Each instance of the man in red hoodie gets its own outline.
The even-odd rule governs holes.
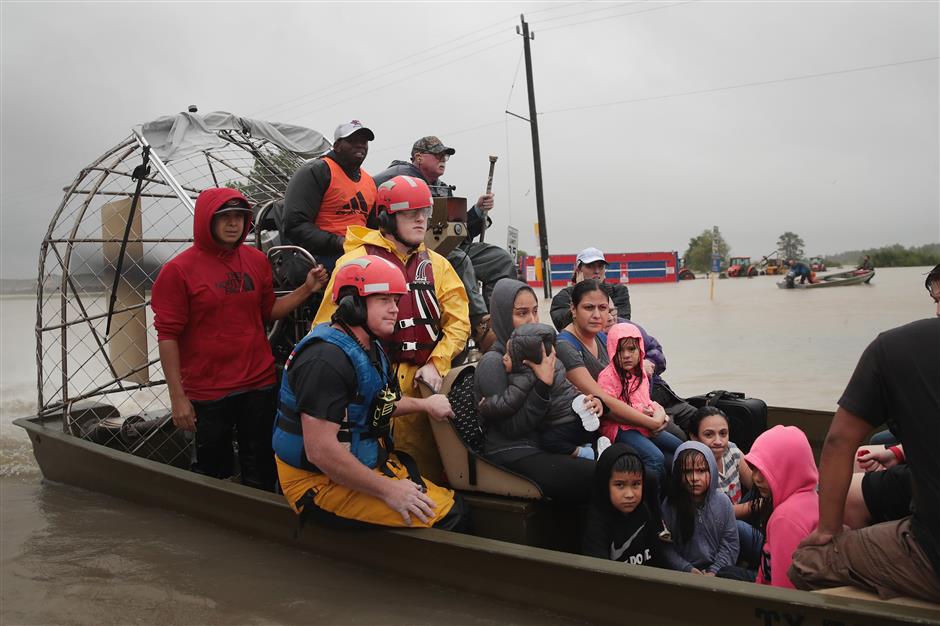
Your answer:
[[[151,302],[158,337],[160,358],[170,395],[173,423],[179,428],[196,433],[196,461],[192,470],[222,479],[233,474],[233,427],[237,436],[242,484],[272,491],[276,475],[271,444],[271,436],[277,396],[274,360],[264,329],[264,322],[281,319],[326,284],[327,275],[321,265],[310,270],[303,285],[284,297],[275,298],[271,268],[263,252],[242,244],[250,228],[252,214],[250,204],[238,190],[227,188],[210,188],[202,192],[196,200],[194,219],[194,244],[163,266],[153,286]]]

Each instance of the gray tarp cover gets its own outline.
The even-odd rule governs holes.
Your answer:
[[[184,158],[198,152],[222,147],[230,144],[216,134],[222,130],[237,130],[256,138],[264,138],[279,147],[307,158],[318,156],[331,148],[330,142],[319,132],[301,126],[243,118],[227,112],[217,111],[203,115],[185,112],[159,118],[141,125],[141,132],[156,154],[165,162]]]

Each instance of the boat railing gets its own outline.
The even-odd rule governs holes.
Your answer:
[[[171,464],[181,463],[191,445],[181,435],[173,436],[169,397],[159,358],[159,344],[150,303],[150,290],[163,264],[187,248],[193,242],[193,213],[196,196],[207,187],[232,187],[240,190],[254,206],[269,206],[284,194],[289,177],[308,157],[279,147],[264,137],[253,137],[246,129],[225,129],[204,146],[164,158],[159,147],[139,128],[80,171],[66,190],[48,228],[40,249],[36,312],[37,405],[40,416],[61,416],[61,428],[67,433],[138,455],[147,454]]]

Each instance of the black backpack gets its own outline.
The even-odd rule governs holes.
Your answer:
[[[459,373],[447,396],[454,414],[452,422],[462,442],[473,452],[482,455],[484,442],[484,434],[478,417],[477,404],[474,394],[474,385],[475,367],[468,367]]]

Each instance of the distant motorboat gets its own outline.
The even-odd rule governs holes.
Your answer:
[[[867,270],[856,269],[817,277],[816,282],[798,283],[795,279],[795,275],[788,273],[784,281],[778,282],[777,286],[782,289],[794,288],[805,289],[842,286],[861,284],[867,284],[871,281],[875,274],[875,269]]]

